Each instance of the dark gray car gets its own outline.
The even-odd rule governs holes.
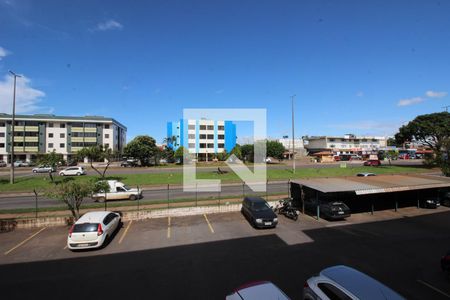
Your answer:
[[[257,228],[273,228],[277,226],[278,220],[277,216],[267,202],[263,199],[259,197],[245,197],[242,204],[241,212],[252,225]]]

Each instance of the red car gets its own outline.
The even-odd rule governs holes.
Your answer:
[[[364,166],[380,166],[381,164],[380,160],[368,160],[364,162]]]

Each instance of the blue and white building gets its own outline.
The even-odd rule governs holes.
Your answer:
[[[198,160],[212,160],[218,153],[229,152],[236,146],[236,126],[232,121],[214,120],[205,120],[207,119],[194,120],[180,119],[180,121],[167,123],[167,129],[168,147],[176,151],[180,146],[184,146],[190,153],[195,154]]]

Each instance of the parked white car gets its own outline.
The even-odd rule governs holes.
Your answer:
[[[14,163],[14,167],[29,167],[30,165],[30,163],[25,161],[17,160],[19,161],[15,161]]]
[[[303,299],[311,300],[322,299],[320,300],[341,299],[372,299],[403,300],[404,298],[388,287],[369,276],[355,269],[343,265],[339,265],[323,269],[319,275],[311,277],[305,282],[303,292]]]
[[[282,300],[290,300],[277,286],[272,283],[268,281],[261,281],[259,282],[255,282],[244,285],[238,288],[226,297],[226,300],[275,300],[273,299]]]
[[[42,165],[32,169],[32,172],[35,173],[46,173],[55,172],[55,168],[50,166],[44,165]]]
[[[98,211],[94,212],[89,212],[83,215],[70,229],[67,240],[67,247],[72,250],[81,249],[98,248],[104,245],[107,240],[111,238],[121,223],[121,217],[119,213],[107,211]]]
[[[62,176],[75,176],[86,175],[86,171],[84,168],[84,167],[79,166],[75,166],[73,167],[69,167],[59,172],[59,175]]]
[[[103,192],[100,192],[92,195],[92,198],[96,201],[104,202],[106,200],[135,200],[143,198],[142,191],[141,189],[133,188],[129,187],[123,183],[116,180],[108,180],[107,182],[109,186],[109,190],[107,193]]]

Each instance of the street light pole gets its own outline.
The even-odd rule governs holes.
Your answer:
[[[11,146],[10,173],[10,184],[14,184],[14,137],[15,117],[15,112],[16,92],[16,81],[17,77],[23,77],[19,75],[10,70],[8,71],[13,75],[14,79],[13,97],[12,118],[12,127],[11,142]]]
[[[294,125],[294,99],[296,95],[292,95],[294,96],[291,96],[292,100],[292,148],[293,166],[293,173],[295,173],[296,166],[295,165],[295,142]]]

